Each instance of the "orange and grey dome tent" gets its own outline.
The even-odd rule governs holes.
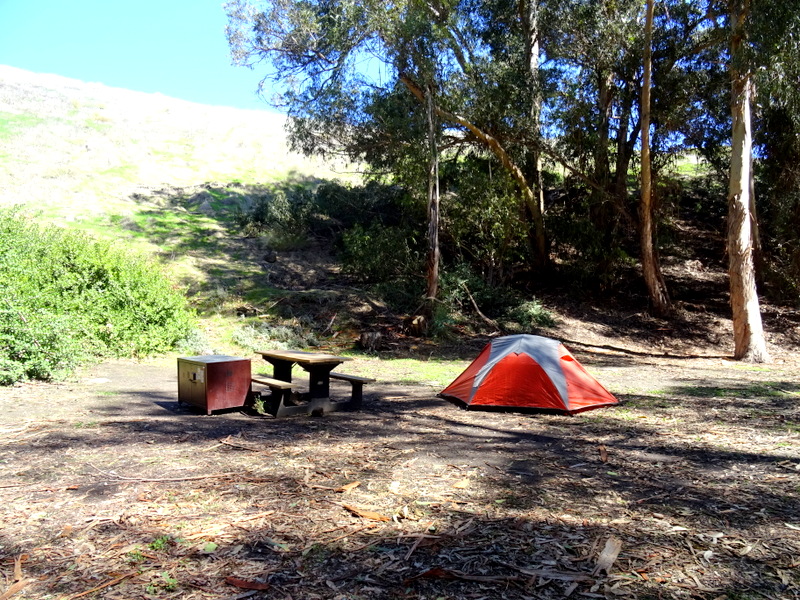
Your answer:
[[[462,403],[469,408],[558,411],[573,414],[581,411],[619,403],[617,399],[611,394],[593,377],[585,369],[559,341],[549,338],[531,335],[514,335],[497,338],[487,345],[469,367],[438,395],[444,398]]]

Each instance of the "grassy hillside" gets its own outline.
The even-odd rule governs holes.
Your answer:
[[[328,177],[334,175],[329,167],[288,151],[284,133],[284,116],[269,112],[205,106],[161,96],[111,88],[50,75],[39,75],[0,65],[0,202],[35,204],[50,218],[69,220],[89,220],[101,214],[133,214],[139,206],[134,194],[168,186],[183,187],[212,182],[264,183],[294,176]]]
[[[265,339],[307,331],[309,323],[342,345],[386,320],[391,310],[361,289],[348,288],[337,264],[323,251],[299,240],[285,239],[247,238],[235,222],[236,210],[276,182],[353,178],[351,167],[314,161],[288,151],[280,114],[204,106],[150,94],[138,93],[46,75],[38,75],[0,66],[0,205],[23,203],[41,218],[140,248],[159,257],[199,311],[214,351],[237,352],[237,348],[262,347]],[[650,350],[656,342],[661,349],[706,346],[716,349],[729,347],[731,328],[720,230],[698,230],[696,222],[673,228],[675,256],[665,253],[662,262],[676,301],[684,308],[677,319],[657,322],[646,313],[643,284],[633,266],[618,276],[625,284],[611,301],[566,293],[562,281],[543,282],[536,295],[558,323],[546,332],[548,336],[607,345],[611,342]],[[772,344],[795,347],[797,325],[786,326],[785,310],[768,306],[763,311]],[[688,158],[680,169],[695,175],[703,166]],[[403,314],[392,314],[391,326],[403,325]]]
[[[262,294],[261,286],[270,278],[259,255],[264,249],[239,235],[232,222],[236,209],[267,184],[290,180],[336,179],[344,173],[344,165],[334,166],[290,152],[286,143],[283,116],[267,111],[253,111],[199,105],[154,94],[140,93],[0,66],[0,205],[24,204],[39,219],[91,232],[98,237],[111,238],[158,255],[209,321],[224,321],[247,296]]]

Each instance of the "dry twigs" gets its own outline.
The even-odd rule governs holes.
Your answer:
[[[37,485],[0,488],[0,519],[13,553],[30,555],[23,566],[4,576],[8,594],[43,600],[57,588],[63,600],[97,596],[222,598],[269,595],[297,598],[357,597],[391,600],[399,594],[430,597],[535,598],[539,600],[610,597],[714,598],[734,590],[757,589],[764,598],[787,598],[798,585],[797,558],[800,553],[797,414],[795,403],[774,408],[775,396],[745,401],[720,396],[712,413],[707,402],[632,396],[625,407],[571,418],[457,411],[422,394],[407,397],[394,392],[371,400],[371,411],[332,418],[259,421],[242,437],[241,416],[192,419],[177,443],[172,414],[160,424],[133,420],[91,429],[49,422],[46,432],[18,446],[2,446],[5,472]],[[140,444],[143,423],[158,444]],[[238,451],[202,452],[211,444]]]
[[[63,600],[76,600],[76,599],[113,586],[127,579],[135,576],[139,574],[139,570],[134,570],[114,578],[100,585],[85,591],[71,595]]]
[[[196,481],[210,479],[229,478],[241,475],[236,472],[229,472],[205,475],[168,478],[125,477],[112,472],[103,471],[89,462],[90,466],[100,473],[115,480],[129,482],[171,483],[177,482]]]

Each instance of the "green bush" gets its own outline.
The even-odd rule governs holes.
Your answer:
[[[555,324],[554,316],[537,299],[525,300],[521,299],[518,293],[509,287],[489,285],[464,262],[450,267],[442,273],[440,284],[440,302],[436,305],[430,331],[435,335],[440,335],[455,324],[476,323],[474,302],[484,315],[499,322],[500,326],[507,331],[518,333],[528,332],[538,327],[549,327]]]
[[[262,350],[275,349],[300,349],[319,345],[319,341],[311,331],[299,324],[280,325],[280,324],[261,323],[254,325],[250,324],[244,325],[233,332],[233,340],[237,345],[255,352]]]
[[[301,234],[307,230],[314,205],[314,195],[312,191],[300,186],[291,186],[285,188],[277,187],[264,191],[252,199],[249,206],[245,209],[240,208],[236,216],[236,221],[239,227],[248,235],[254,236],[270,231],[291,232],[295,234]]]
[[[555,320],[553,314],[543,306],[539,300],[533,299],[534,300],[524,301],[508,310],[505,316],[508,321],[518,325],[525,331],[538,327],[551,327],[555,325]]]
[[[335,182],[325,182],[318,187],[314,197],[315,209],[319,216],[323,216],[346,231],[356,225],[366,226],[377,223],[386,226],[402,226],[413,229],[424,223],[424,208],[417,205],[407,190],[398,185],[388,185],[369,180],[364,186],[350,186]]]
[[[516,298],[513,292],[507,287],[490,285],[466,263],[459,263],[443,271],[440,280],[440,297],[443,303],[449,306],[453,310],[465,313],[474,313],[471,297],[486,316],[495,316],[501,313],[515,302]]]
[[[530,226],[520,209],[520,200],[516,185],[510,178],[500,174],[492,174],[486,161],[470,157],[455,163],[450,163],[443,171],[447,176],[447,194],[443,195],[440,236],[443,257],[452,257],[453,262],[465,263],[489,285],[503,287],[510,284],[516,267],[527,260],[527,231]]]
[[[267,233],[288,232],[296,235],[303,234],[332,239],[337,239],[341,232],[358,225],[364,226],[379,225],[417,230],[424,225],[424,204],[420,205],[403,187],[371,181],[363,185],[348,185],[333,180],[316,184],[306,183],[288,183],[266,186],[251,194],[243,204],[236,209],[235,222],[246,235],[257,236]]]
[[[26,223],[19,209],[0,210],[0,286],[4,291],[0,306],[0,384],[8,384],[24,378],[47,379],[59,378],[92,356],[144,356],[169,350],[189,332],[190,318],[183,295],[173,287],[155,263],[126,249],[114,247],[111,243],[97,241],[84,234]]]

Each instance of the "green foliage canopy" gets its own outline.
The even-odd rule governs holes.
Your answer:
[[[0,305],[0,383],[5,385],[24,378],[51,379],[61,377],[91,356],[144,356],[167,351],[188,334],[192,319],[183,296],[169,281],[152,261],[106,242],[96,241],[84,234],[30,223],[18,209],[2,209],[0,213],[0,287],[4,292]]]
[[[497,190],[487,177],[489,193],[467,183],[481,160],[490,163],[489,172],[503,170],[527,207],[517,212],[521,232],[539,226],[532,197],[540,155],[564,174],[563,186],[544,210],[551,250],[560,248],[591,262],[586,271],[606,271],[622,252],[638,224],[634,186],[640,125],[644,2],[629,0],[394,0],[383,2],[273,0],[253,3],[236,0],[227,5],[230,21],[228,33],[234,58],[243,65],[266,64],[267,80],[278,85],[275,101],[292,116],[291,135],[296,147],[306,152],[340,152],[367,163],[373,173],[412,189],[425,189],[425,121],[422,100],[425,90],[434,90],[441,128],[442,169],[450,179],[442,182],[443,211],[454,227],[450,242],[467,230],[471,204],[486,206],[487,196],[493,198],[488,215],[508,212],[509,189],[503,183]],[[730,2],[714,0],[666,0],[657,3],[652,43],[653,87],[651,110],[651,142],[655,179],[665,178],[676,157],[688,151],[706,158],[720,184],[726,180],[730,161]],[[756,196],[769,222],[781,230],[780,235],[762,237],[780,251],[798,247],[796,230],[785,217],[796,212],[797,184],[793,159],[800,126],[798,1],[752,4],[745,50],[736,60],[745,61],[756,83],[755,137],[762,181]],[[480,242],[498,238],[478,228]],[[564,237],[576,222],[582,229]],[[528,260],[535,245],[528,243]],[[482,247],[483,258],[493,252]]]

